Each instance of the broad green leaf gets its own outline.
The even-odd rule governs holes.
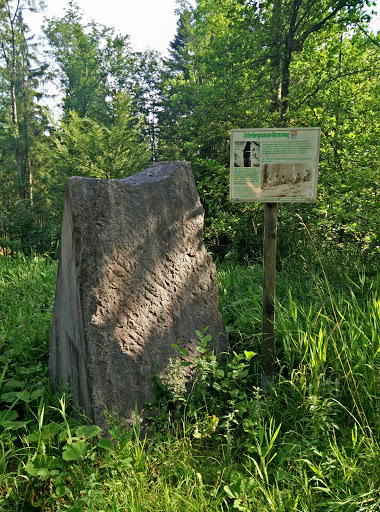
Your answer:
[[[86,440],[80,440],[70,444],[68,443],[64,446],[62,456],[64,460],[69,461],[74,461],[83,459],[87,449]]]
[[[42,396],[43,392],[43,389],[41,388],[37,389],[35,391],[31,393],[30,398],[32,400],[34,400],[39,397]]]
[[[57,486],[57,487],[55,490],[55,494],[57,497],[61,497],[69,493],[70,492],[69,488],[63,485],[59,485],[61,486]]]
[[[2,425],[2,423],[5,419],[11,421],[15,420],[18,416],[18,415],[17,411],[9,409],[5,409],[5,410],[0,411],[0,425]]]
[[[108,450],[113,450],[115,447],[114,443],[109,439],[105,438],[101,438],[98,442],[98,447]]]
[[[89,439],[96,436],[97,435],[101,432],[101,428],[100,427],[95,425],[91,425],[87,426],[88,425],[82,425],[84,426],[79,426],[75,431],[76,436],[81,437],[83,437]]]

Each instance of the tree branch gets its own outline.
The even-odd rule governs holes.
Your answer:
[[[361,25],[357,23],[356,25],[359,29],[360,30],[364,33],[373,44],[379,48],[380,48],[380,42],[376,41]]]
[[[357,75],[369,71],[373,71],[373,67],[369,67],[367,68],[363,68],[350,72],[343,73],[339,73],[331,77],[323,82],[321,81],[319,85],[302,100],[297,106],[294,110],[297,110],[309,101],[311,97],[328,85],[330,83],[340,78],[345,77]],[[367,80],[366,76],[363,81]]]
[[[343,0],[339,2],[339,3],[327,16],[320,21],[311,26],[309,29],[305,30],[305,32],[299,36],[299,40],[302,45],[309,35],[315,32],[317,32],[333,18],[334,18],[336,14],[349,4],[346,0]]]

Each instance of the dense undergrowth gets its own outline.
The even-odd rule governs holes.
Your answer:
[[[48,379],[47,362],[57,262],[40,258],[11,260],[0,256],[0,510],[12,512],[33,510],[52,511],[208,511],[339,511],[346,512],[380,510],[380,318],[379,275],[358,272],[354,275],[324,277],[322,272],[299,268],[297,272],[283,269],[277,279],[277,339],[276,378],[271,392],[264,397],[258,388],[261,302],[261,266],[218,264],[220,307],[231,339],[231,350],[227,362],[220,364],[207,347],[208,333],[200,333],[199,357],[196,363],[199,379],[195,393],[185,399],[181,384],[181,357],[172,363],[172,379],[161,386],[160,407],[152,420],[150,436],[141,436],[138,428],[125,432],[114,419],[108,438],[96,426],[72,420],[69,395],[52,395]]]

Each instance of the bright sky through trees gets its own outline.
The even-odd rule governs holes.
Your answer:
[[[114,28],[123,35],[130,34],[133,50],[144,50],[149,48],[165,54],[170,42],[174,37],[176,29],[177,17],[174,12],[177,6],[176,0],[139,0],[135,1],[129,0],[76,0],[76,2],[83,11],[87,20],[92,19],[101,24]],[[68,4],[68,0],[45,0],[46,7],[45,16],[49,18],[56,16],[62,16]],[[25,16],[32,32],[38,32],[43,18],[43,14],[33,14],[29,13]]]
[[[124,35],[128,34],[131,38],[131,42],[134,50],[141,51],[149,48],[165,54],[176,32],[177,17],[174,11],[178,7],[176,0],[106,0],[75,0],[84,13],[87,20],[93,20],[109,27],[113,27],[119,32]],[[44,14],[25,13],[27,21],[33,33],[39,33],[44,15],[49,18],[55,16],[62,16],[69,0],[45,0],[46,9]],[[372,19],[372,26],[374,30],[380,30],[379,14]],[[189,0],[190,4],[195,5],[195,0]]]

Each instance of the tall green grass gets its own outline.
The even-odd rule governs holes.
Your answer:
[[[323,273],[314,274],[309,270],[307,274],[280,274],[278,280],[276,320],[277,339],[276,380],[271,396],[266,398],[265,411],[260,407],[259,419],[249,418],[254,426],[243,428],[247,434],[253,433],[252,444],[256,443],[259,430],[274,424],[282,424],[276,439],[277,453],[268,474],[273,475],[268,488],[268,476],[258,465],[262,460],[260,448],[255,447],[256,456],[251,460],[250,453],[244,453],[251,462],[245,464],[256,483],[258,477],[266,483],[262,491],[269,503],[266,510],[377,510],[380,505],[380,457],[379,446],[380,424],[380,318],[379,275],[374,279],[368,279],[363,271],[355,277],[346,276],[330,283]],[[233,322],[230,333],[233,341],[243,348],[260,352],[259,324],[261,292],[261,269],[256,267],[224,267],[219,270],[221,306],[227,321]],[[247,449],[252,439],[249,435],[244,443]],[[258,365],[252,379],[258,381]],[[291,497],[286,506],[284,500],[290,491]],[[255,410],[253,405],[245,404],[245,409]],[[261,510],[256,503],[251,510]]]
[[[148,436],[142,436],[138,427],[126,432],[113,417],[107,437],[97,426],[71,419],[70,397],[66,394],[52,395],[47,370],[50,328],[55,284],[56,262],[41,258],[0,259],[0,510],[12,512],[24,510],[61,511],[220,511],[333,512],[376,511],[380,509],[380,419],[380,349],[379,334],[380,316],[379,277],[368,278],[364,272],[327,280],[321,271],[279,272],[277,283],[276,329],[277,333],[276,376],[272,391],[263,397],[258,387],[261,313],[261,268],[257,266],[218,265],[220,306],[231,339],[231,351],[226,361],[220,363],[207,349],[207,334],[202,334],[197,366],[199,381],[190,397],[182,396],[175,383],[162,383],[163,394]],[[173,362],[174,381],[181,367],[180,362]]]

